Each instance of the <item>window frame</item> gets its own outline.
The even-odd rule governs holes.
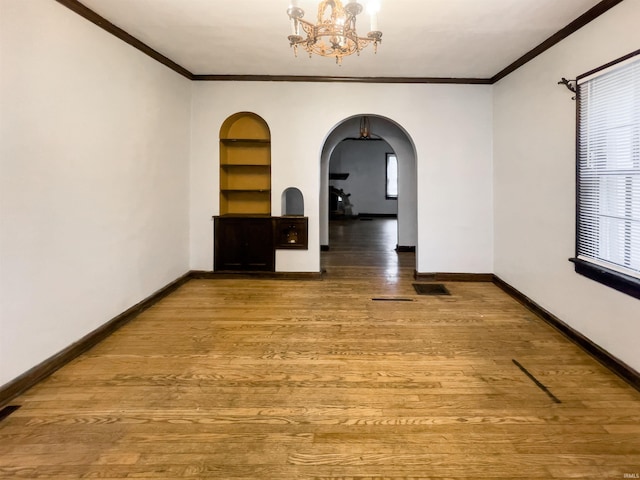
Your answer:
[[[627,61],[633,59],[640,55],[640,49],[620,58],[578,76],[576,80],[576,160],[575,180],[576,194],[575,237],[575,257],[568,259],[574,263],[575,272],[597,282],[638,299],[640,299],[640,279],[593,261],[579,257],[581,212],[580,185],[580,126],[581,88],[579,82],[583,79]]]
[[[399,195],[399,184],[398,180],[399,166],[397,156],[394,152],[387,152],[385,159],[385,198],[388,200],[397,200]],[[396,161],[396,195],[389,194],[389,160],[390,156],[395,157]]]

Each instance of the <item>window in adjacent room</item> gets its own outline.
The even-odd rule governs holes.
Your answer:
[[[398,164],[396,155],[393,153],[387,153],[386,156],[386,191],[385,189],[387,199],[398,199]]]
[[[578,78],[577,201],[577,258],[572,259],[578,273],[634,296],[640,299],[640,60],[639,51],[613,63],[584,75]]]

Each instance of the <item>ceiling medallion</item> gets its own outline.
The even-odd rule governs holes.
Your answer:
[[[355,53],[359,55],[361,50],[373,42],[374,53],[377,53],[377,44],[381,43],[382,32],[378,30],[376,2],[372,0],[368,10],[371,17],[371,28],[366,37],[359,37],[356,31],[356,17],[363,11],[363,7],[360,3],[350,0],[343,7],[342,0],[321,0],[318,6],[317,25],[303,19],[304,10],[298,6],[298,0],[292,0],[287,12],[291,21],[292,34],[288,38],[296,56],[298,45],[308,52],[310,57],[314,54],[327,57],[335,57],[337,65],[341,65],[342,58]]]

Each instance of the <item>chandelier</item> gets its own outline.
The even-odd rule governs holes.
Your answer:
[[[335,57],[337,65],[341,65],[342,58],[355,53],[359,55],[361,50],[373,42],[374,53],[377,53],[377,44],[381,43],[382,32],[378,30],[376,9],[371,8],[371,28],[366,37],[359,37],[356,31],[356,17],[363,11],[363,6],[356,1],[350,0],[343,7],[342,0],[323,0],[319,2],[317,21],[316,25],[303,19],[304,10],[298,6],[298,0],[292,0],[287,12],[291,21],[292,34],[287,37],[296,57],[299,45],[308,52],[310,57],[314,54],[327,57]]]

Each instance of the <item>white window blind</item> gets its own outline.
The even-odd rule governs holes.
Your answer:
[[[579,85],[578,130],[578,170],[577,174],[578,202],[577,254],[579,258],[640,279],[640,58],[636,56],[632,61],[620,65],[585,80]]]

